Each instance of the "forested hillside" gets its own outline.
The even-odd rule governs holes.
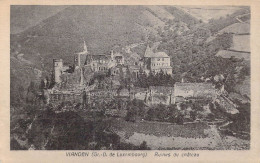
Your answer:
[[[224,18],[222,17],[218,19],[212,19],[207,23],[196,22],[189,30],[183,31],[182,22],[177,20],[168,21],[163,30],[158,30],[159,36],[154,40],[161,42],[158,48],[159,51],[164,51],[171,56],[174,77],[176,81],[180,81],[182,78],[188,82],[198,82],[202,81],[201,78],[212,78],[216,75],[223,74],[227,79],[225,84],[228,91],[235,91],[234,86],[239,83],[243,83],[245,78],[250,75],[250,65],[247,60],[250,58],[250,53],[243,57],[239,57],[243,54],[230,58],[216,56],[217,53],[223,50],[231,50],[244,51],[248,52],[250,49],[246,43],[250,42],[249,38],[250,35],[240,37],[233,34],[238,32],[236,28],[230,28],[231,25],[238,23],[237,17],[244,14],[249,11],[241,9]],[[229,26],[229,31],[223,32],[222,30]],[[209,41],[207,40],[211,37],[214,38]],[[248,16],[245,20],[250,20]],[[173,26],[175,30],[172,30]],[[221,31],[219,34],[218,31]]]
[[[81,51],[83,40],[85,40],[88,46],[88,50],[93,54],[107,53],[114,48],[121,49],[136,44],[136,47],[131,49],[133,55],[143,56],[147,43],[152,45],[156,42],[159,45],[154,50],[166,52],[171,58],[174,77],[174,81],[180,81],[182,77],[189,82],[200,81],[201,77],[207,78],[215,75],[222,74],[226,77],[233,73],[244,77],[250,74],[250,67],[247,62],[241,60],[239,62],[215,56],[219,51],[237,47],[242,37],[233,38],[232,33],[238,33],[238,27],[234,28],[229,26],[235,26],[239,22],[237,18],[246,22],[250,22],[250,16],[238,17],[241,15],[247,14],[249,9],[245,8],[239,8],[222,17],[215,19],[211,19],[205,23],[197,18],[198,14],[194,15],[186,12],[178,7],[170,6],[93,6],[89,7],[83,6],[72,6],[64,9],[34,26],[18,34],[11,35],[11,75],[14,78],[20,77],[25,80],[12,80],[13,89],[17,90],[20,84],[25,91],[30,83],[35,77],[35,73],[29,73],[30,77],[26,76],[25,73],[37,69],[47,73],[50,77],[52,68],[52,58],[62,58],[65,64],[71,64],[75,53]],[[243,79],[232,79],[230,85],[237,82],[242,83]],[[239,31],[248,29],[248,25],[243,25]],[[127,60],[131,54],[124,54]],[[238,72],[237,67],[240,67]]]

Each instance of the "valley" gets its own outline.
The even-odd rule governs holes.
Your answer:
[[[10,46],[11,112],[11,149],[16,150],[38,149],[43,150],[101,150],[151,150],[250,150],[250,58],[251,53],[250,42],[250,7],[206,6],[67,6],[59,6],[51,10],[49,14],[41,14],[41,10],[33,12],[40,14],[22,26],[17,26],[19,17],[13,17],[11,22],[12,30]],[[22,9],[13,7],[10,11],[20,13]]]

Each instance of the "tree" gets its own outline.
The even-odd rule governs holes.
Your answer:
[[[138,75],[139,73],[138,78],[138,86],[145,88],[148,86],[147,79],[147,75],[146,74],[140,66],[139,72]]]
[[[107,77],[110,77],[111,75],[111,68],[109,68],[107,72]]]
[[[153,119],[154,115],[154,109],[150,108],[147,112],[146,117],[147,120],[149,121]]]
[[[149,150],[150,149],[147,145],[146,141],[143,141],[140,145],[138,149],[141,150]]]
[[[131,121],[134,122],[135,120],[135,114],[133,110],[131,109],[130,108],[127,112],[126,116],[125,117],[126,122],[127,121]]]
[[[28,85],[26,100],[27,103],[31,103],[32,104],[36,102],[35,99],[36,101],[37,94],[37,90],[34,82],[32,81],[31,80],[29,87]]]
[[[178,117],[177,115],[176,123],[179,124],[183,124],[184,120],[184,116],[183,115],[179,115]]]
[[[191,111],[190,114],[191,119],[194,121],[195,120],[197,115],[196,111]]]

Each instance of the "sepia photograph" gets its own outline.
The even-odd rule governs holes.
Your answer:
[[[10,5],[10,150],[250,150],[251,106],[250,84],[251,78],[250,60],[251,56],[250,37],[251,6],[237,6],[225,5],[221,6],[155,5],[64,5]]]

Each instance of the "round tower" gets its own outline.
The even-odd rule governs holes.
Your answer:
[[[53,63],[54,75],[54,79],[55,83],[59,83],[61,82],[61,78],[63,66],[63,60],[61,59],[53,59]]]

